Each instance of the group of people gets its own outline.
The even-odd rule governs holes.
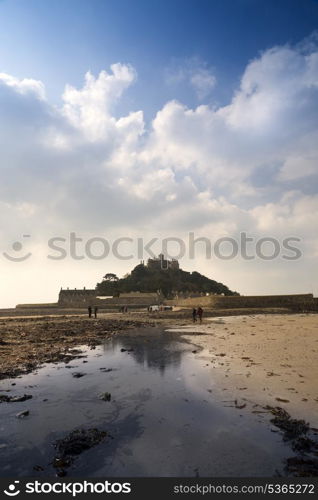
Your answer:
[[[203,310],[200,306],[196,309],[197,308],[193,308],[192,314],[193,322],[197,322],[197,318],[199,318],[200,323],[202,323]]]
[[[88,308],[88,315],[90,319],[92,317],[93,309],[90,305]],[[94,309],[94,317],[97,318],[98,309],[99,308],[95,306]]]

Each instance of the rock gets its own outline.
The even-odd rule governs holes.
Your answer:
[[[235,401],[235,408],[238,409],[242,409],[246,407],[246,403],[244,403],[240,405],[236,402],[238,401]]]
[[[83,452],[99,444],[107,436],[107,432],[92,428],[94,429],[76,429],[64,438],[55,442],[54,445],[57,451],[57,455],[53,461],[53,467],[59,469],[57,473],[63,473],[63,470],[71,465],[73,461],[73,457],[79,455]]]
[[[318,445],[315,441],[310,438],[306,436],[300,436],[293,442],[292,447],[294,451],[306,452],[310,452],[314,450],[318,450]]]
[[[275,426],[281,429],[284,433],[284,437],[286,440],[291,439],[295,439],[308,432],[310,428],[308,423],[303,420],[292,419],[286,410],[282,408],[278,407],[273,407],[267,406],[264,408],[268,410],[275,416],[271,421]]]
[[[86,373],[80,372],[73,372],[72,375],[74,378],[80,378],[86,375]]]
[[[69,467],[70,466],[72,462],[70,458],[63,458],[55,457],[52,464],[55,468]]]
[[[102,393],[99,397],[99,399],[103,400],[104,401],[110,401],[111,399],[111,394],[108,392],[104,392],[106,393]]]
[[[29,415],[30,411],[29,413],[29,410],[26,410],[22,411],[17,414],[16,415],[17,418],[23,418]]]
[[[38,471],[44,471],[44,468],[43,467],[39,465],[35,465],[34,467],[33,465],[33,470]]]
[[[58,471],[57,469],[56,476],[59,477],[64,477],[68,474],[67,473],[64,469],[59,469]]]
[[[292,457],[287,459],[287,471],[290,472],[299,477],[317,477],[318,473],[318,459],[314,458],[300,457]]]
[[[22,396],[16,396],[0,395],[0,403],[3,402],[23,402],[27,400],[32,398],[32,395],[29,395],[25,394]]]

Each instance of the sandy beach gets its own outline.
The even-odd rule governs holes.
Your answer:
[[[235,399],[251,404],[278,406],[283,407],[296,418],[310,420],[311,425],[318,428],[318,362],[318,316],[314,314],[298,314],[231,316],[216,318],[205,317],[202,324],[192,323],[184,318],[176,319],[138,313],[130,315],[109,315],[91,321],[84,317],[44,318],[3,318],[0,323],[0,365],[1,379],[31,371],[44,362],[54,362],[72,355],[69,351],[78,345],[99,343],[104,339],[128,328],[159,325],[170,330],[186,335],[187,341],[199,346],[195,355],[210,370],[214,393],[225,399]]]
[[[210,369],[214,392],[219,394],[225,400],[232,400],[242,401],[255,410],[255,404],[262,406],[267,405],[284,407],[294,418],[306,419],[313,427],[318,427],[318,319],[316,314],[295,314],[293,315],[270,315],[238,316],[218,318],[206,318],[202,324],[189,325],[176,330],[187,332],[187,338],[204,350],[195,354],[206,362],[206,367]],[[193,336],[188,337],[189,332],[195,332]]]
[[[183,315],[135,313],[126,315],[108,314],[95,319],[77,316],[24,318],[4,318],[0,321],[1,389],[0,401],[3,405],[2,425],[6,426],[8,435],[1,444],[6,454],[1,458],[4,470],[22,475],[43,471],[47,474],[87,473],[87,464],[67,455],[52,457],[52,441],[55,446],[86,438],[92,447],[98,444],[102,455],[99,461],[93,462],[89,473],[119,473],[149,475],[183,474],[192,476],[197,470],[207,477],[222,473],[232,475],[285,475],[304,476],[317,475],[317,442],[318,426],[317,361],[318,343],[317,314],[290,314],[205,317],[202,324],[192,323],[191,312],[184,310]],[[159,450],[156,464],[146,458],[155,445]],[[44,429],[35,442],[29,443],[28,438],[39,426]],[[114,448],[101,444],[108,434],[114,435]],[[24,420],[22,435],[16,432],[16,418]],[[20,452],[12,456],[11,443],[19,443]],[[94,420],[94,428],[87,429]]]

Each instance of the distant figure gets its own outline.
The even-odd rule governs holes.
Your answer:
[[[199,317],[200,323],[202,323],[203,310],[200,306],[197,310],[197,314]]]
[[[94,308],[94,317],[97,318],[98,308],[96,305]]]
[[[193,322],[196,322],[197,320],[197,311],[194,307],[192,313]]]
[[[92,316],[92,308],[90,305],[88,308],[88,315],[90,319]]]

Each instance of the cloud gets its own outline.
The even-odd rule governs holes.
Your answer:
[[[226,235],[236,237],[243,229],[259,237],[270,234],[281,239],[289,235],[300,235],[307,259],[298,264],[303,270],[303,288],[312,274],[312,263],[318,248],[317,238],[313,230],[318,207],[317,194],[312,187],[317,186],[318,128],[318,47],[315,40],[300,45],[274,47],[262,53],[246,66],[238,88],[228,104],[217,108],[203,103],[192,109],[177,100],[167,102],[156,114],[150,124],[145,123],[142,110],[131,110],[126,115],[118,117],[116,107],[125,91],[136,81],[137,73],[131,66],[118,63],[96,76],[87,72],[82,89],[66,85],[60,106],[53,105],[46,99],[44,83],[31,79],[20,79],[0,73],[0,149],[2,182],[0,188],[1,222],[1,237],[3,242],[14,241],[19,234],[33,233],[36,247],[49,236],[79,231],[88,237],[105,232],[112,235],[174,235],[182,237],[190,231],[211,237]],[[253,282],[247,263],[240,262],[239,272],[229,275],[221,264],[214,264],[216,275],[221,268],[229,280],[229,285],[246,293],[261,292],[261,275],[268,272],[268,264],[260,263]],[[195,71],[178,68],[174,78],[179,81],[186,79],[200,93],[200,99],[207,98],[216,81],[209,67],[196,65]],[[296,291],[291,278],[293,269],[272,264],[286,284],[284,290]],[[240,281],[244,268],[250,277],[248,291]],[[210,274],[209,265],[200,260],[202,272]],[[75,276],[74,263],[70,263],[70,275]],[[119,272],[121,263],[112,262],[112,266]],[[302,181],[308,179],[310,191]]]
[[[96,79],[89,71],[85,76],[85,83],[83,88],[79,90],[70,85],[66,86],[63,96],[64,103],[63,112],[66,117],[75,127],[81,129],[86,138],[92,141],[103,140],[111,133],[116,125],[115,119],[111,116],[111,109],[121,96],[123,92],[136,78],[136,71],[130,66],[117,63],[110,66],[112,74],[102,70]]]
[[[212,90],[216,84],[216,77],[208,70],[204,68],[200,68],[198,71],[191,75],[190,80],[191,84],[195,90],[199,99],[202,100],[209,95]]]
[[[213,69],[200,59],[195,57],[180,61],[174,60],[165,71],[165,81],[168,85],[177,87],[184,84],[189,86],[194,92],[199,101],[202,101],[209,96],[216,85],[217,81]]]
[[[33,94],[40,99],[45,99],[45,89],[44,85],[41,81],[32,79],[25,78],[20,80],[19,79],[5,73],[0,73],[0,83],[12,88],[18,93],[24,95],[29,94]]]

